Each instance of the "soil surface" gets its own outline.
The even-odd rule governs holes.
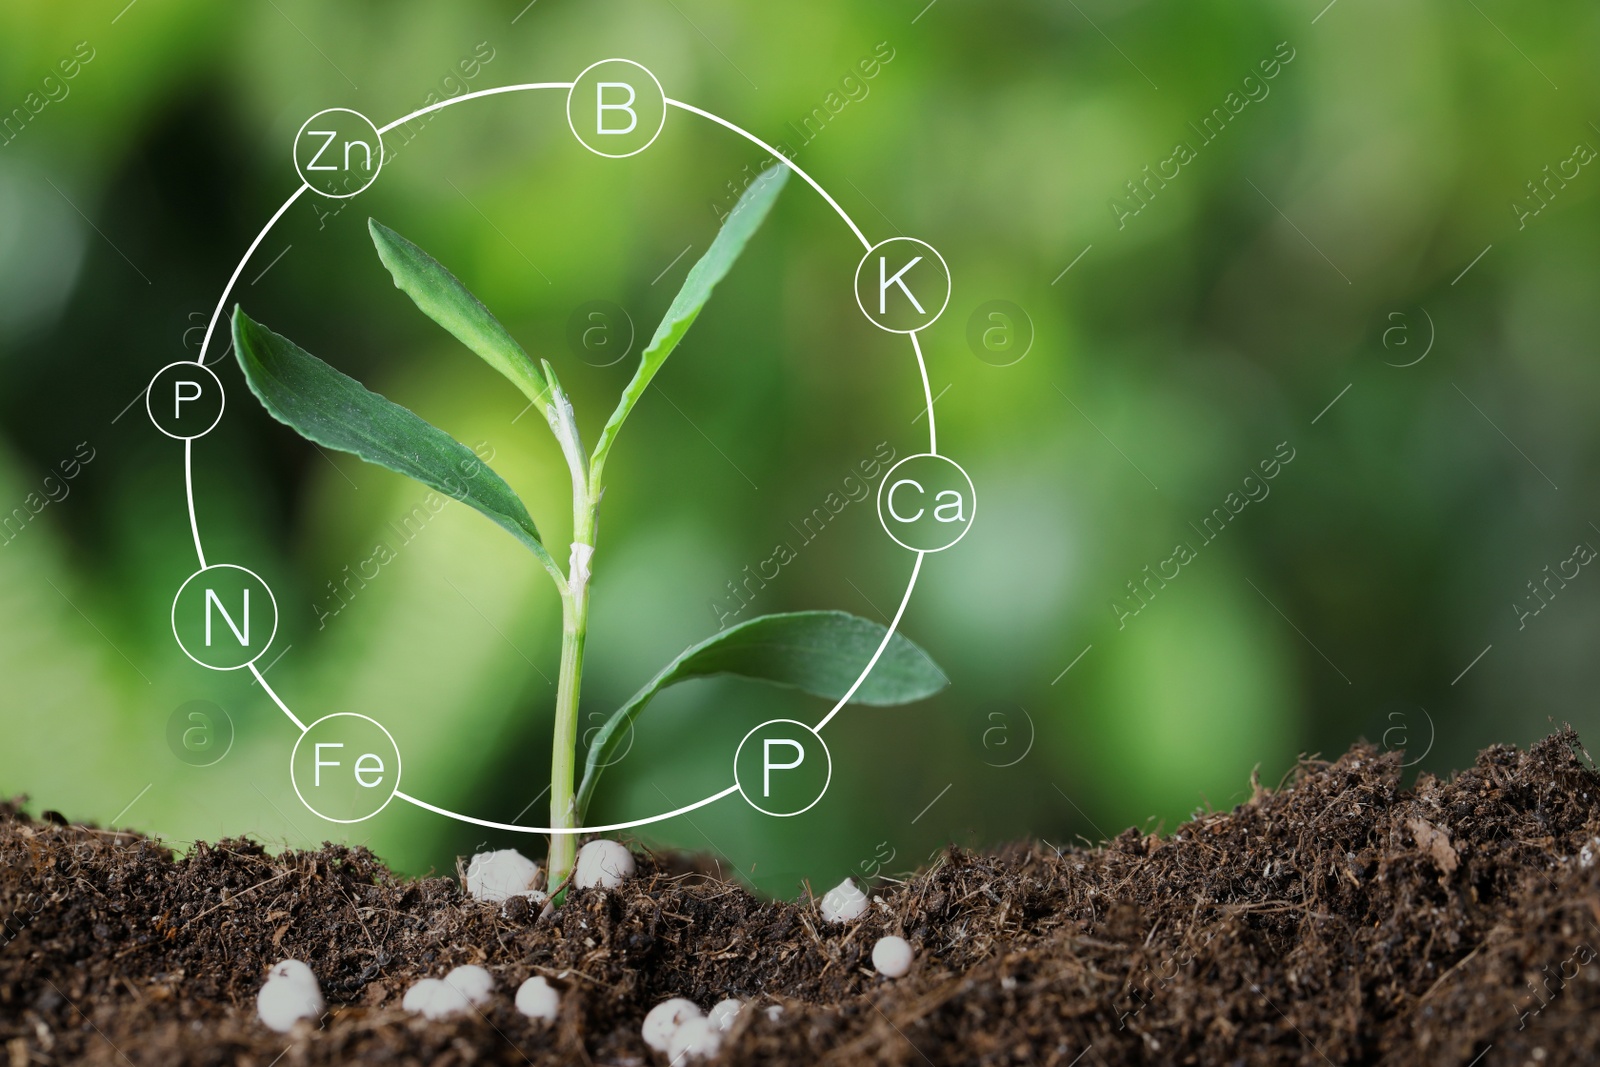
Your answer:
[[[1258,788],[1248,804],[1191,820],[1163,839],[1128,831],[1092,851],[1023,844],[985,855],[956,851],[912,880],[876,885],[867,915],[840,926],[822,922],[814,902],[768,902],[673,857],[641,855],[639,876],[616,890],[584,889],[544,919],[520,899],[504,906],[471,901],[455,879],[400,880],[365,850],[336,847],[273,856],[248,839],[198,846],[183,859],[144,837],[28,818],[17,805],[0,806],[0,1029],[10,1067],[38,1064],[594,1064],[665,1065],[639,1036],[646,1010],[673,995],[708,1007],[728,995],[749,998],[716,1062],[747,1064],[1512,1064],[1590,1063],[1600,1057],[1600,779],[1570,731],[1523,751],[1496,746],[1448,783],[1427,775],[1402,791],[1400,755],[1359,746],[1334,763],[1307,761],[1279,791]],[[310,963],[331,1006],[321,1025],[279,1036],[256,1020],[255,996],[270,965],[288,956]],[[468,1019],[430,1023],[399,1008],[408,985],[466,962],[485,965],[500,983],[492,1005]],[[512,992],[535,973],[564,990],[558,1022],[535,1024],[514,1011]],[[903,934],[918,950],[910,974],[890,981],[871,970],[871,946],[883,933]]]

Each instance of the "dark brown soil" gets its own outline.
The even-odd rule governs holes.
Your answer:
[[[910,882],[880,885],[866,917],[842,927],[822,923],[812,903],[772,903],[665,857],[642,857],[640,876],[618,891],[582,890],[554,916],[467,900],[455,879],[397,880],[367,851],[334,847],[274,856],[246,839],[200,846],[183,860],[144,837],[29,819],[15,806],[0,806],[0,1032],[11,1064],[349,1063],[664,1064],[639,1038],[643,1014],[666,996],[685,995],[705,1007],[730,994],[784,1010],[743,1012],[718,1062],[747,1064],[1570,1064],[1600,1059],[1600,779],[1570,731],[1523,752],[1496,746],[1448,784],[1426,775],[1403,792],[1398,755],[1360,746],[1334,763],[1306,762],[1287,787],[1185,824],[1163,840],[1128,831],[1095,851],[1019,845],[988,856],[955,851]],[[286,956],[310,962],[331,1005],[322,1027],[280,1037],[256,1021],[253,1001],[267,967]],[[405,1015],[398,1004],[410,982],[471,961],[490,968],[501,987],[484,1016],[440,1024]],[[515,1013],[511,992],[535,972],[565,989],[559,1023],[544,1028]],[[891,982],[870,970],[875,937],[902,932],[919,950],[911,975]]]

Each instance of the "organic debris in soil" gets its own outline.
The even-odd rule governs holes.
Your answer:
[[[114,1064],[665,1064],[639,1037],[644,1013],[670,995],[708,1006],[729,995],[752,1001],[725,1040],[719,1062],[747,1064],[1484,1064],[1591,1062],[1600,1041],[1600,780],[1569,730],[1522,751],[1495,746],[1449,783],[1427,775],[1402,791],[1400,755],[1358,746],[1336,762],[1304,761],[1288,786],[1184,824],[1164,840],[1130,830],[1092,851],[1023,844],[987,856],[952,850],[931,871],[877,888],[866,916],[838,927],[822,923],[813,902],[771,902],[668,857],[641,856],[639,876],[616,890],[582,890],[546,919],[519,898],[505,905],[474,903],[453,879],[399,880],[365,850],[333,846],[273,856],[248,839],[196,846],[184,859],[145,837],[29,819],[14,805],[0,806],[0,1033],[12,1066],[72,1062]],[[253,999],[269,966],[287,956],[310,963],[332,1007],[321,1025],[279,1036],[256,1021]],[[410,983],[468,962],[488,967],[500,986],[482,1016],[428,1023],[398,1008]],[[563,992],[559,1021],[545,1027],[515,1013],[511,993],[530,974],[543,974]],[[870,970],[871,945],[884,933],[903,934],[918,950],[910,975],[891,982]]]

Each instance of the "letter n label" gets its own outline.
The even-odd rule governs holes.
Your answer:
[[[247,647],[250,643],[250,590],[247,588],[242,591],[243,599],[242,615],[243,629],[238,626],[214,589],[207,588],[205,599],[205,646],[210,647],[213,643],[213,607],[219,613],[242,647]]]

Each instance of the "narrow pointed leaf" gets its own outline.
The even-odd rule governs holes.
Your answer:
[[[554,566],[528,511],[506,482],[467,447],[403,407],[375,393],[282,336],[257,323],[236,307],[232,322],[236,355],[251,389],[272,416],[315,444],[360,456],[363,460],[409,477],[480,511],[536,553],[549,570]]]
[[[530,357],[488,309],[455,276],[420,247],[373,219],[369,219],[369,232],[382,262],[392,275],[395,286],[407,294],[418,308],[517,386],[543,413],[549,404],[548,384]]]
[[[580,494],[585,491],[588,468],[588,457],[584,450],[573,407],[569,397],[562,388],[553,366],[546,360],[540,359],[549,388],[550,402],[545,414],[548,422],[563,452],[573,476],[575,491]]]
[[[710,298],[714,287],[723,279],[769,213],[789,174],[787,165],[779,163],[765,171],[754,180],[740,198],[705,254],[694,264],[641,357],[641,362],[598,440],[592,467],[601,467],[620,428],[658,370],[675,349]]]
[[[583,779],[578,794],[578,812],[586,811],[601,773],[614,758],[632,724],[658,692],[681,681],[724,673],[796,689],[834,701],[846,695],[883,641],[888,629],[874,622],[839,611],[810,611],[763,616],[725,630],[683,652],[607,719],[589,748]],[[923,650],[896,632],[866,679],[851,697],[851,704],[886,706],[913,702],[940,692],[949,681]]]

